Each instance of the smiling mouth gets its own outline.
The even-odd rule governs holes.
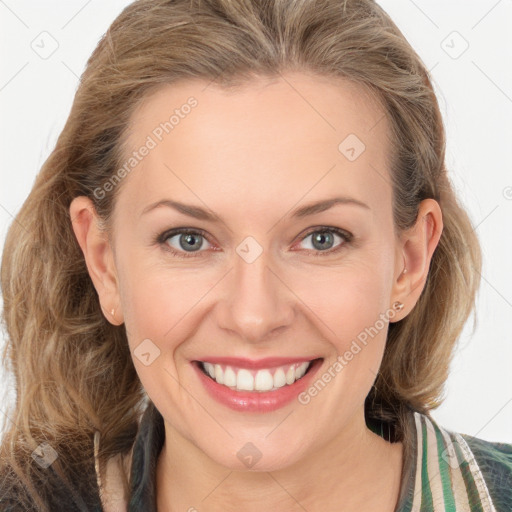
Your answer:
[[[233,365],[219,364],[210,363],[206,361],[195,361],[202,372],[214,381],[235,391],[250,391],[261,392],[274,391],[286,386],[290,386],[303,377],[309,370],[314,362],[323,358],[319,358],[309,361],[299,362],[281,365],[257,370],[237,367]]]

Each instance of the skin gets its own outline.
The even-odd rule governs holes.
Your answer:
[[[272,81],[259,77],[246,86],[231,92],[195,79],[164,87],[146,100],[132,118],[127,148],[138,149],[155,128],[192,95],[199,103],[119,185],[111,242],[99,229],[94,207],[87,197],[74,198],[69,215],[106,317],[112,324],[125,324],[134,364],[145,390],[164,418],[166,439],[156,467],[158,510],[243,511],[278,510],[338,511],[341,502],[345,511],[394,511],[399,493],[403,454],[402,443],[390,443],[372,432],[365,425],[363,405],[378,372],[386,343],[387,325],[305,406],[295,401],[271,413],[239,413],[209,398],[189,361],[210,356],[237,356],[257,359],[269,356],[324,357],[320,377],[350,346],[359,333],[370,326],[398,300],[405,305],[390,321],[403,319],[415,305],[424,286],[433,253],[442,231],[442,213],[436,200],[422,201],[415,226],[399,236],[393,231],[392,194],[387,163],[390,154],[389,127],[383,108],[360,88],[345,80],[329,80],[305,73],[290,72]],[[170,246],[186,255],[177,235],[160,245],[153,238],[171,228],[202,228],[210,238],[190,258],[180,258],[164,249]],[[165,206],[141,215],[145,207],[163,198],[207,208],[224,219],[219,223],[194,219]],[[366,203],[368,209],[346,203],[304,218],[292,218],[293,209],[340,194]],[[319,226],[339,227],[355,236],[350,243],[336,236],[331,243],[315,249],[311,232]],[[348,134],[356,134],[367,148],[355,161],[349,161],[337,148]],[[263,253],[249,265],[235,250],[248,235],[261,245]],[[161,354],[147,367],[132,352],[146,338],[157,346]],[[253,442],[263,457],[249,470],[236,455],[247,442]]]

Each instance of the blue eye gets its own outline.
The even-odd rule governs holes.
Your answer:
[[[348,243],[352,240],[352,234],[338,228],[326,227],[318,227],[308,233],[302,238],[302,242],[312,236],[311,243],[312,249],[307,249],[313,251],[313,256],[322,256],[331,254],[340,250]],[[334,249],[332,248],[336,238],[341,239],[342,243],[337,245]]]
[[[184,229],[178,229],[163,233],[158,239],[159,243],[168,245],[167,251],[168,250],[179,257],[188,257],[195,255],[186,253],[192,253],[199,252],[201,248],[205,245],[206,238],[205,234],[202,230]],[[173,239],[177,239],[172,243],[168,242]]]
[[[178,228],[163,233],[157,237],[156,242],[162,245],[163,249],[169,252],[174,256],[179,258],[200,257],[206,245],[211,245],[205,232],[199,229],[185,228]],[[312,247],[305,249],[315,256],[327,256],[342,250],[352,240],[353,235],[347,231],[332,227],[321,226],[313,229],[301,238],[301,242],[312,236]],[[342,242],[333,248],[337,238]]]

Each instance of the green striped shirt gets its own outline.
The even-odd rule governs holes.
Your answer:
[[[440,426],[429,416],[411,411],[411,429],[414,434],[413,453],[404,463],[401,490],[396,512],[512,512],[512,444],[494,443],[464,434],[452,432]]]

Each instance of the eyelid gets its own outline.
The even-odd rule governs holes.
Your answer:
[[[168,239],[178,235],[187,234],[193,234],[202,236],[209,244],[214,245],[210,238],[209,234],[204,230],[200,228],[192,228],[184,227],[182,228],[174,228],[163,232],[156,237],[155,242],[162,246],[163,249],[180,258],[190,258],[199,257],[205,251],[201,250],[189,252],[176,250],[167,244]],[[305,250],[315,256],[327,256],[335,253],[344,248],[347,244],[351,243],[354,237],[351,233],[341,228],[333,226],[315,226],[298,235],[298,241],[294,245],[303,241],[309,236],[314,233],[321,232],[331,232],[342,238],[343,243],[334,248],[323,251],[318,251],[307,249]],[[212,249],[215,251],[218,249]]]
[[[344,248],[347,244],[351,243],[354,237],[351,233],[341,228],[333,226],[316,226],[312,228],[309,228],[298,237],[299,239],[297,243],[303,242],[306,238],[314,233],[331,232],[340,237],[344,242],[334,248],[323,251],[306,250],[311,253],[315,256],[320,256],[333,254]]]
[[[197,257],[194,255],[205,252],[201,250],[188,253],[185,251],[179,251],[171,247],[167,243],[168,239],[178,235],[187,234],[193,234],[202,236],[208,243],[213,244],[207,232],[200,228],[182,228],[174,228],[163,232],[156,237],[155,242],[162,246],[163,250],[175,255],[179,258]]]

